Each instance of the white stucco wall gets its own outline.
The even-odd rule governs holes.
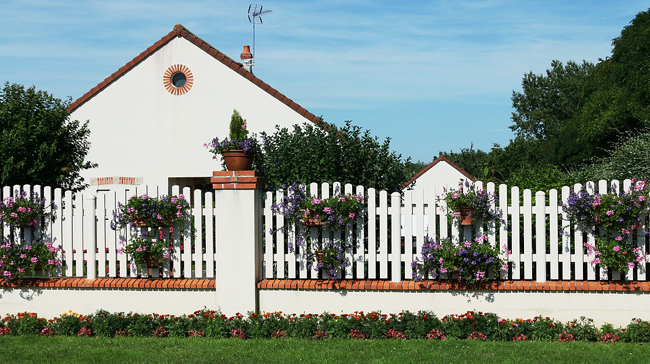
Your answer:
[[[90,314],[102,309],[112,312],[131,312],[147,314],[154,313],[179,315],[192,313],[205,307],[210,308],[217,308],[215,291],[209,290],[158,290],[72,289],[24,288],[0,288],[0,315],[11,314],[22,312],[36,312],[40,317],[51,318],[56,317],[69,310],[82,314]]]
[[[272,132],[275,125],[290,127],[297,123],[308,122],[305,118],[184,38],[176,37],[75,110],[70,117],[81,121],[89,120],[91,149],[86,159],[100,164],[98,168],[86,171],[82,175],[88,183],[91,177],[125,176],[132,177],[143,177],[142,184],[167,185],[167,177],[188,177],[211,176],[211,171],[221,169],[221,163],[213,160],[203,145],[214,137],[227,138],[229,122],[233,109],[237,109],[248,122],[249,129],[253,132],[265,131]],[[183,95],[171,95],[163,85],[163,75],[168,68],[176,64],[184,65],[191,70],[194,79],[193,88]]]
[[[443,187],[452,188],[457,188],[460,181],[468,180],[468,178],[444,160],[437,163],[424,173],[418,177],[415,184],[412,189],[415,191],[426,191],[428,195],[434,192],[437,197],[443,193]]]

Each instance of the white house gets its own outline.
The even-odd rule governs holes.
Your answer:
[[[129,185],[146,184],[162,186],[176,184],[193,187],[205,186],[212,171],[221,169],[221,163],[212,159],[204,145],[216,136],[222,138],[228,136],[230,118],[234,108],[248,121],[250,132],[273,131],[275,125],[286,127],[305,122],[320,122],[317,117],[255,76],[249,69],[250,54],[245,47],[241,57],[244,64],[234,61],[180,25],[176,25],[173,30],[70,105],[71,118],[82,121],[89,120],[91,148],[86,159],[99,164],[98,168],[85,171],[81,174],[94,190]]]
[[[473,182],[475,181],[474,177],[459,167],[442,154],[420,171],[402,186],[402,190],[425,190],[429,193],[434,190],[437,196],[441,195],[443,191],[443,187],[450,188],[456,188],[460,182],[468,181]]]

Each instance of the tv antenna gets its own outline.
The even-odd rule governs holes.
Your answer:
[[[264,24],[260,15],[270,13],[273,11],[271,10],[263,10],[263,5],[251,4],[250,3],[248,11],[248,18],[250,23],[252,23],[253,27],[253,59],[255,59],[255,23]]]

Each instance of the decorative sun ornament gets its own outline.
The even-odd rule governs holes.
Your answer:
[[[193,76],[191,71],[186,66],[177,64],[168,68],[165,72],[163,79],[163,83],[165,88],[171,93],[175,95],[182,95],[189,91],[192,87],[193,83]]]

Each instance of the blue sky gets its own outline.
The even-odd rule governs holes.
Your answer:
[[[260,0],[260,4],[273,12],[263,16],[264,24],[256,26],[256,75],[316,115],[322,115],[326,121],[339,125],[349,119],[381,138],[390,137],[392,149],[415,160],[430,161],[441,151],[458,151],[473,144],[475,148],[487,150],[495,143],[506,145],[513,136],[510,130],[511,96],[513,90],[520,90],[523,75],[528,72],[543,73],[554,59],[596,62],[610,55],[611,42],[638,12],[647,10],[647,2],[633,0],[617,1],[518,1],[514,0],[458,1],[354,1],[325,0],[300,1]],[[247,18],[248,1],[158,1],[114,0],[109,1],[1,0],[0,8],[4,28],[0,40],[0,81],[36,86],[60,98],[78,98],[170,31],[178,22],[232,58],[238,59],[243,45],[252,43],[252,27]]]

